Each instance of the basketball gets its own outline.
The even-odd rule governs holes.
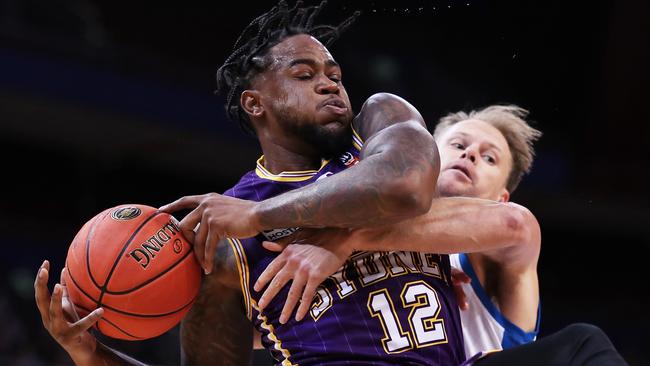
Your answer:
[[[201,280],[201,271],[191,246],[181,233],[175,218],[169,214],[145,205],[129,204],[114,207],[101,212],[84,224],[73,240],[69,248],[66,261],[66,282],[69,296],[81,318],[100,306],[104,309],[104,314],[94,327],[107,336],[127,340],[142,340],[158,336],[177,325],[192,305],[198,293]]]

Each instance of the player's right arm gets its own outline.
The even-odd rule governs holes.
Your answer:
[[[44,326],[50,334],[70,356],[76,365],[80,366],[91,365],[145,365],[140,362],[105,346],[96,340],[93,335],[87,330],[100,319],[103,312],[101,308],[95,310],[82,319],[78,318],[67,296],[67,290],[62,275],[61,283],[55,285],[52,295],[47,288],[50,266],[48,261],[44,261],[38,271],[34,285],[35,289],[35,298],[38,309],[41,315]]]

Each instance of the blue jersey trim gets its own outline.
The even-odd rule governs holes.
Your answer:
[[[510,321],[497,309],[496,305],[492,302],[482,286],[473,268],[469,259],[465,253],[459,253],[459,259],[462,269],[471,279],[471,286],[485,308],[494,319],[504,328],[504,332],[502,342],[502,348],[506,349],[534,341],[539,331],[540,320],[541,316],[541,299],[538,308],[538,314],[535,329],[530,332],[526,332],[522,329]]]

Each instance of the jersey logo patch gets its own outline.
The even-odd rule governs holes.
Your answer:
[[[266,239],[270,241],[274,241],[290,235],[297,231],[300,228],[285,228],[281,229],[277,229],[267,230],[262,232],[263,236],[267,238]]]

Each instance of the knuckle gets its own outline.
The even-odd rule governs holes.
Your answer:
[[[209,226],[210,227],[214,227],[219,225],[219,220],[218,220],[214,217],[209,215],[209,212],[206,211],[206,216],[208,216],[206,220],[206,222]]]
[[[297,257],[293,256],[290,256],[287,260],[287,266],[291,267],[292,268],[301,268],[301,259]]]
[[[324,278],[322,271],[318,270],[317,268],[309,267],[308,269],[308,273],[310,277],[316,280],[324,280],[325,276]]]
[[[309,276],[310,274],[310,270],[303,264],[297,269],[297,273],[298,273],[302,276]]]

